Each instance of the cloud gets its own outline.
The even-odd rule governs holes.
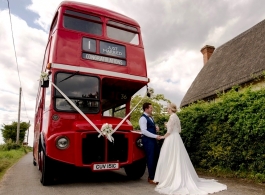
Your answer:
[[[219,26],[214,28],[210,30],[208,35],[203,45],[208,45],[219,46],[220,43],[223,43],[219,40],[223,39],[225,34],[227,30],[228,29],[232,27],[236,24],[239,19],[240,18],[234,18],[230,20],[223,26]]]
[[[0,48],[1,52],[0,59],[0,82],[2,83],[0,87],[0,96],[1,100],[0,105],[0,124],[9,124],[13,121],[17,121],[18,115],[19,89],[21,80],[23,97],[21,104],[21,116],[20,120],[27,122],[30,120],[32,124],[34,120],[35,100],[36,93],[38,86],[38,81],[40,72],[42,65],[42,61],[48,35],[44,31],[29,27],[25,21],[15,15],[11,15],[14,35],[14,43],[15,43],[17,59],[20,76],[20,80],[19,80],[12,37],[10,22],[8,12],[7,10],[1,10],[0,13]],[[33,135],[33,125],[30,129],[31,135]],[[0,138],[0,144],[2,141]]]
[[[202,67],[202,54],[196,51],[186,50],[176,50],[169,58],[149,68],[149,73],[148,77],[150,77],[151,81],[150,86],[156,90],[155,93],[160,92],[158,93],[164,94],[166,98],[179,105],[181,100],[183,96]]]
[[[32,4],[27,7],[27,9],[34,12],[39,15],[39,17],[36,21],[35,19],[35,23],[42,27],[45,31],[48,31],[54,15],[56,12],[59,5],[62,1],[63,0],[45,0],[47,1],[32,0]],[[113,7],[110,1],[104,0],[97,1],[87,0],[72,0],[75,1],[82,2],[99,6],[111,9]]]
[[[166,1],[156,0],[99,0],[81,0],[84,2],[103,7],[121,13],[134,19],[140,24],[144,43],[147,64],[148,76],[151,80],[149,86],[154,88],[156,94],[164,94],[167,99],[169,99],[179,105],[188,88],[202,67],[203,63],[202,55],[199,50],[205,45],[208,44],[218,47],[259,22],[265,19],[265,15],[264,11],[265,1],[248,0],[232,1],[214,1],[210,0],[198,1],[170,0]],[[34,16],[31,21],[25,21],[12,13],[12,18],[16,51],[20,74],[23,94],[21,120],[24,121],[30,120],[32,125],[34,116],[36,95],[38,87],[38,81],[45,49],[48,37],[48,31],[54,14],[61,0],[48,0],[44,1],[32,0],[30,5],[27,8]],[[0,60],[0,82],[2,83],[0,87],[0,124],[13,122],[17,120],[19,82],[16,63],[11,34],[9,19],[7,10],[0,10],[0,47],[1,51]],[[28,26],[33,20],[39,29]],[[31,137],[33,134],[33,124],[30,129]],[[26,105],[27,113],[24,108],[24,101]],[[24,15],[23,18],[30,18]]]

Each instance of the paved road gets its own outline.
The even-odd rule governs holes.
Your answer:
[[[128,180],[123,169],[117,171],[109,172],[93,173],[82,170],[75,170],[75,173],[63,177],[64,179],[59,180],[56,185],[46,187],[42,186],[39,180],[41,175],[37,168],[32,165],[32,153],[30,153],[25,156],[6,173],[4,177],[0,182],[0,195],[51,195],[91,195],[96,195],[100,194],[109,195],[154,195],[159,194],[154,191],[154,186],[147,183],[147,173],[139,180]],[[216,195],[265,195],[265,186],[256,184],[247,183],[240,180],[218,178],[220,182],[225,184],[229,187],[227,191],[216,193]]]

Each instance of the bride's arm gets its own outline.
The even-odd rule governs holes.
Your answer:
[[[167,133],[162,137],[164,138],[168,137],[172,132],[173,131],[174,123],[173,115],[171,115],[167,124],[166,123],[167,129]]]

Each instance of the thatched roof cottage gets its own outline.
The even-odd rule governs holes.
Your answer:
[[[265,70],[265,19],[259,23],[216,49],[212,46],[207,45],[201,49],[204,60],[204,65],[183,98],[180,106],[183,107],[199,100],[209,101],[215,98],[218,91],[223,92],[228,90],[235,86],[245,86],[251,83],[254,85],[259,84],[265,85],[264,79],[255,82],[255,78],[263,74]]]

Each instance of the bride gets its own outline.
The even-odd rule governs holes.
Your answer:
[[[166,124],[167,128],[167,133],[162,137],[165,138],[160,154],[157,166],[155,175],[154,182],[159,182],[155,189],[158,192],[163,194],[186,195],[190,194],[195,195],[206,195],[210,193],[218,192],[227,189],[227,186],[219,183],[215,180],[211,180],[207,179],[199,178],[191,162],[182,140],[179,134],[181,131],[180,121],[176,113],[177,108],[175,104],[171,103],[168,106],[167,110],[170,115],[168,123]]]

